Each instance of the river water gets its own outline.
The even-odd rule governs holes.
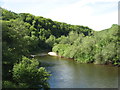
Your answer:
[[[115,67],[107,65],[103,65],[87,64],[81,64],[76,62],[76,61],[68,59],[61,58],[57,57],[49,56],[44,56],[40,57],[36,57],[47,70],[49,72],[53,75],[51,77],[50,75],[49,83],[51,88],[118,88],[118,67]]]

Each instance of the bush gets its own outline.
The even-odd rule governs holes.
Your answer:
[[[20,84],[21,83],[23,84],[21,85],[26,85],[30,88],[49,88],[49,86],[47,82],[48,78],[50,75],[45,69],[46,68],[40,67],[39,66],[39,62],[35,59],[29,59],[25,57],[23,57],[21,62],[17,64],[14,65],[13,70],[13,78],[16,82]]]

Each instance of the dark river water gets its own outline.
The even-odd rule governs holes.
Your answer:
[[[107,65],[103,65],[87,64],[83,64],[77,63],[77,62],[73,60],[60,58],[56,57],[48,56],[44,56],[40,57],[35,57],[43,64],[41,65],[46,67],[47,71],[51,72],[52,76],[50,76],[49,83],[51,88],[118,88],[118,67],[115,67]]]

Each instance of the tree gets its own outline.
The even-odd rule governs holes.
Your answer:
[[[30,88],[49,88],[49,86],[47,82],[48,78],[50,75],[45,69],[46,68],[40,67],[39,66],[39,62],[35,59],[31,59],[24,57],[23,57],[21,62],[18,62],[20,63],[14,65],[13,70],[13,77],[15,81],[19,84],[22,84],[20,83],[27,85],[29,89]]]
[[[54,47],[52,46],[54,45],[56,40],[55,36],[51,35],[50,36],[46,41],[46,42],[50,47]]]

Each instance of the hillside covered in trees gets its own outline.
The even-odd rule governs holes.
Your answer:
[[[119,36],[118,29],[118,25],[112,25],[112,27],[108,29],[102,31],[96,32],[93,34],[89,36],[84,36],[84,34],[79,34],[76,32],[70,32],[68,36],[65,37],[61,36],[60,38],[56,39],[56,43],[58,39],[59,41],[59,42],[55,44],[53,48],[52,49],[53,51],[58,53],[61,56],[69,58],[72,58],[79,62],[83,63],[87,63],[104,64],[108,64],[110,63],[114,65],[118,65],[120,64],[119,62],[120,56],[119,58],[120,50],[120,45],[118,34]]]
[[[6,88],[11,88],[9,87],[16,88],[26,88],[33,88],[37,86],[37,88],[49,88],[47,81],[50,75],[45,69],[45,68],[40,66],[40,61],[39,63],[36,59],[32,59],[29,55],[40,52],[43,50],[51,51],[51,50],[57,53],[61,56],[68,58],[71,58],[81,63],[88,63],[103,64],[107,64],[111,63],[111,64],[119,66],[120,64],[120,55],[120,49],[119,26],[115,24],[112,25],[112,27],[105,30],[99,31],[95,31],[85,26],[73,25],[61,22],[53,21],[50,19],[39,16],[35,16],[31,14],[27,13],[15,13],[2,8],[0,8],[2,12],[2,17],[0,17],[2,26],[2,53],[3,81],[3,87]]]

